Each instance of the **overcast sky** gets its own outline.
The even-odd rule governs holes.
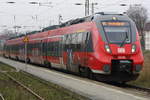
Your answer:
[[[67,21],[67,20],[85,16],[84,15],[84,5],[75,5],[75,3],[80,3],[85,4],[85,0],[0,0],[0,31],[4,29],[8,28],[12,30],[14,25],[17,25],[22,27],[20,30],[19,28],[20,31],[25,30],[29,30],[38,29],[41,27],[45,27],[51,25],[58,24],[58,15],[61,14],[63,18],[63,21]],[[149,18],[150,16],[150,1],[148,0],[90,0],[90,3],[94,2],[99,4],[95,6],[95,12],[107,11],[108,12],[117,12],[121,13],[126,11],[128,8],[130,4],[141,4],[148,10]],[[36,4],[29,4],[29,2],[33,2],[33,1],[42,3],[41,4],[41,6],[40,6]],[[17,3],[12,4],[6,3],[8,2],[12,2],[12,1]],[[127,4],[127,6],[120,6],[120,4]],[[27,26],[29,27],[24,27],[24,29],[23,26]]]

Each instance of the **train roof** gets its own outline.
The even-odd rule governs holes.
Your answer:
[[[22,37],[26,35],[24,34],[20,34],[20,35],[8,38],[10,39],[7,40],[9,40]],[[29,35],[41,32],[42,31],[32,31],[25,34]]]
[[[100,15],[101,17],[101,19],[105,19],[109,18],[105,16],[110,16],[108,17],[112,16],[116,16],[119,17],[120,16],[124,16],[124,14],[116,13],[112,13],[102,12],[98,12],[93,15],[89,16],[88,16],[81,18],[73,19],[63,23],[60,25],[55,25],[49,26],[45,28],[44,28],[40,31],[34,31],[26,33],[26,35],[37,34],[35,33],[43,32],[56,29],[68,26],[81,23],[91,21],[95,18],[99,17]],[[9,40],[21,37],[25,36],[25,34],[21,34],[21,35],[15,37],[11,37]]]
[[[43,32],[56,29],[68,26],[75,24],[76,24],[88,21],[89,17],[90,16],[82,18],[73,19],[75,20],[70,20],[61,24],[62,25],[55,25],[49,26],[45,28],[44,28],[40,31],[33,31],[26,33],[26,35],[37,34],[35,33]],[[21,35],[9,38],[8,40],[14,39],[17,38],[25,36],[25,34],[21,34]]]
[[[90,21],[90,16],[86,16],[88,17],[79,18],[70,20],[61,24],[62,25],[57,25],[49,26],[45,28],[42,29],[42,32],[45,31],[51,30],[64,27],[72,25],[77,24],[88,21]]]
[[[130,20],[131,22],[131,19],[125,14],[117,13],[113,13],[101,12],[97,12],[99,13],[95,13],[94,17],[93,15],[94,18],[93,19],[107,20],[112,20],[113,17],[116,17],[117,20]]]

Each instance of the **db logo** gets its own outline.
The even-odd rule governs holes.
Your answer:
[[[118,53],[125,53],[125,49],[123,48],[118,48],[117,52],[118,50]]]

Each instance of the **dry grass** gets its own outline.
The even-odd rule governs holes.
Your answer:
[[[139,80],[148,81],[149,80],[150,82],[150,51],[145,51],[144,54],[144,65],[143,69],[139,78]]]
[[[38,78],[32,75],[21,71],[19,72],[12,72],[13,68],[12,67],[0,62],[0,71],[8,71],[8,74],[15,78],[18,81],[22,83],[26,86],[30,88],[32,90],[37,93],[46,100],[90,100],[86,98],[77,94],[57,85],[46,81]],[[35,96],[30,93],[8,78],[4,73],[0,72],[0,93],[4,96],[5,100],[38,100]],[[10,70],[11,72],[9,72]],[[0,99],[1,100],[1,97]]]
[[[146,87],[150,88],[150,51],[144,51],[143,55],[144,53],[144,65],[139,77],[136,81],[129,82],[132,84],[137,85],[144,87]]]

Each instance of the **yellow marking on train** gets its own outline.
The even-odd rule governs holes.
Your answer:
[[[85,32],[85,30],[79,30],[76,32]]]
[[[29,37],[27,36],[25,36],[23,40],[23,42],[29,42]]]
[[[106,26],[124,26],[126,24],[123,22],[103,22],[102,24]]]

